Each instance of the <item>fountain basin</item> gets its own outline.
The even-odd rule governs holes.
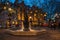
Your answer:
[[[28,35],[32,36],[44,33],[46,33],[46,30],[44,29],[40,30],[36,30],[32,31],[19,31],[21,30],[14,31],[10,30],[6,32],[13,35],[19,35],[17,36],[21,35],[25,35],[28,36]]]

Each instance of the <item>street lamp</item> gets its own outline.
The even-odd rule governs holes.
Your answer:
[[[44,14],[45,17],[48,15]]]
[[[8,8],[9,11],[12,11],[12,8]]]
[[[16,22],[12,21],[12,25],[13,24]]]
[[[8,8],[4,6],[4,8],[2,9],[6,10]]]
[[[16,13],[15,10],[11,9],[13,8],[8,8],[8,11],[11,13]]]

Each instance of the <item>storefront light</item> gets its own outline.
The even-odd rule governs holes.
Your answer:
[[[41,15],[43,15],[42,13]]]
[[[36,14],[33,15],[36,16]]]
[[[12,25],[13,24],[16,22],[12,21]]]
[[[18,24],[17,20],[15,24],[17,25]]]
[[[7,22],[8,26],[10,24],[8,20]]]
[[[35,12],[38,12],[36,9]]]
[[[32,13],[32,12],[33,11],[29,12]]]
[[[33,17],[30,16],[29,18],[31,19]]]

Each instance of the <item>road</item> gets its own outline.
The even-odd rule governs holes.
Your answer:
[[[60,40],[60,32],[57,30],[47,30],[47,33],[35,36],[16,36],[10,35],[5,33],[3,29],[0,33],[0,40]]]

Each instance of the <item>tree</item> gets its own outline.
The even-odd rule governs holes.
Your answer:
[[[45,0],[45,2],[42,6],[43,10],[44,11],[48,13],[47,17],[50,18],[51,18],[51,15],[54,15],[56,7],[55,2],[55,0]]]

